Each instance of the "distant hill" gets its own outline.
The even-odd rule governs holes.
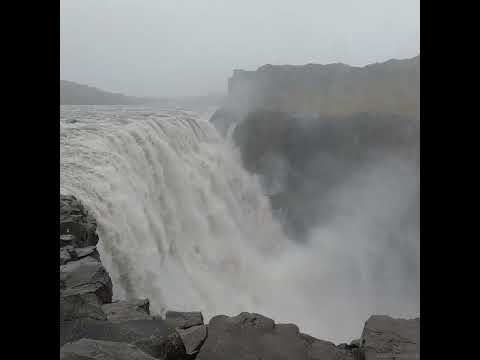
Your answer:
[[[111,93],[91,86],[80,84],[70,81],[64,80],[60,80],[60,105],[138,105],[145,104],[178,107],[190,107],[192,108],[210,106],[214,105],[218,106],[223,104],[225,96],[221,94],[210,94],[198,96],[188,96],[173,98],[133,97],[118,93]]]
[[[116,105],[139,104],[147,102],[149,100],[147,99],[127,96],[119,93],[113,93],[101,90],[97,88],[86,85],[79,84],[71,81],[60,80],[60,105]]]
[[[360,112],[386,113],[407,116],[411,118],[419,118],[420,66],[420,55],[414,58],[402,60],[390,60],[386,62],[372,64],[362,67],[355,67],[340,63],[324,65],[316,64],[310,64],[298,66],[290,65],[263,65],[255,71],[235,70],[228,83],[228,108],[239,111],[244,114],[251,110],[260,108],[278,111],[302,113],[314,113],[327,116],[346,116]]]

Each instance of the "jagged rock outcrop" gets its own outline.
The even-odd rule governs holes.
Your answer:
[[[95,246],[98,242],[98,236],[96,232],[97,227],[97,223],[94,217],[86,210],[84,206],[76,197],[69,195],[60,195],[60,240],[61,246],[67,245],[71,245],[75,247],[82,247]]]
[[[186,354],[189,355],[197,354],[207,337],[207,326],[203,325],[196,325],[185,329],[178,328],[176,331],[180,337],[184,345]]]
[[[252,359],[275,360],[281,359],[300,360],[316,359],[320,360],[347,359],[351,358],[351,353],[346,350],[339,349],[332,343],[318,340],[300,333],[298,327],[292,324],[276,324],[273,320],[258,314],[250,313],[242,313],[237,316],[231,317],[222,315],[213,317],[208,324],[208,336],[197,357],[198,360],[214,360],[218,359],[243,360]]]
[[[73,196],[61,195],[60,200],[60,343],[62,359],[154,359],[190,359],[196,353],[206,337],[202,314],[198,312],[185,313],[177,312],[169,312],[168,323],[157,316],[150,316],[149,299],[133,299],[112,302],[113,287],[109,274],[103,266],[96,245],[99,239],[96,231],[97,223],[78,199]]]

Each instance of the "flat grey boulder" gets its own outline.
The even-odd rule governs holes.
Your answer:
[[[184,345],[186,354],[191,355],[197,353],[201,347],[207,337],[207,326],[203,325],[198,325],[183,329],[177,328],[176,331],[179,335]]]
[[[133,345],[125,343],[117,342],[103,341],[88,339],[80,339],[78,341],[66,344],[60,349],[60,359],[63,360],[154,360],[155,358],[145,353]]]
[[[65,297],[75,295],[95,294],[99,303],[99,304],[110,303],[112,299],[112,282],[108,273],[98,260],[90,256],[76,261],[72,261],[60,266],[60,272],[61,294]]]
[[[203,316],[201,312],[185,312],[171,311],[167,311],[166,314],[165,319],[167,323],[175,328],[184,329],[193,326],[200,325],[204,324]]]
[[[420,319],[395,319],[389,316],[383,315],[373,315],[366,321],[362,334],[362,339],[363,343],[362,348],[365,354],[365,360],[371,360],[381,358],[387,360],[396,358],[415,359],[419,359],[420,355]]]
[[[168,326],[164,320],[131,320],[119,322],[115,322],[96,320],[88,318],[83,318],[70,321],[64,321],[60,323],[60,346],[66,343],[78,340],[82,338],[87,338],[96,340],[111,341],[115,341],[129,343],[133,343],[137,341],[151,337],[159,338],[168,336],[170,334],[174,333],[174,329]]]
[[[108,320],[114,322],[119,321],[130,320],[153,319],[150,315],[149,308],[149,299],[136,299],[138,300],[123,301],[119,301],[107,304],[102,305],[102,310],[106,315]]]
[[[348,359],[349,352],[336,348],[334,344],[323,342],[307,335],[301,334],[297,326],[292,324],[276,324],[273,320],[258,314],[250,313],[242,313],[233,317],[222,315],[213,317],[208,324],[208,335],[197,355],[197,360],[222,360],[226,359],[233,360],[307,360],[311,359],[320,360]]]

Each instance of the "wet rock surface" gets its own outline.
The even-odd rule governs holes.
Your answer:
[[[103,341],[88,339],[82,339],[68,344],[66,344],[60,351],[60,359],[63,360],[141,360],[151,360],[155,358],[143,352],[133,345],[125,343],[117,342]]]
[[[352,356],[349,352],[336,348],[334,344],[318,340],[301,334],[297,326],[292,324],[276,324],[273,320],[258,314],[250,313],[242,313],[234,317],[216,316],[211,319],[208,325],[208,335],[198,354],[197,359],[202,360],[229,359],[233,360],[256,359],[271,360],[288,359],[292,360],[301,359],[320,359],[324,360],[337,359],[347,359]]]
[[[186,349],[182,339],[177,332],[174,332],[164,337],[158,337],[152,336],[148,338],[137,341],[134,344],[143,351],[158,359],[171,360],[187,360],[194,359],[196,355],[190,355],[186,353]]]
[[[117,322],[95,320],[83,318],[72,321],[64,321],[61,325],[61,332],[60,341],[61,345],[83,338],[108,341],[114,341],[132,343],[149,337],[161,338],[165,337],[174,332],[174,330],[166,325],[164,321],[160,320],[132,320]]]
[[[98,242],[98,236],[96,232],[97,226],[96,220],[87,210],[81,202],[75,196],[69,195],[60,195],[60,235],[62,240],[62,236],[69,235],[73,236],[73,243],[69,244],[76,247],[95,246]]]
[[[89,256],[78,260],[69,262],[65,265],[60,265],[60,281],[64,284],[65,288],[61,292],[62,297],[66,297],[76,295],[83,295],[94,294],[99,304],[110,303],[112,299],[112,283],[109,274],[102,265],[96,258]]]

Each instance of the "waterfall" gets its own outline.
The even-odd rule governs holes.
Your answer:
[[[386,195],[392,194],[399,176],[392,176],[391,184],[382,182],[345,195],[364,206],[343,222],[313,231],[311,244],[300,244],[288,239],[275,219],[258,179],[243,169],[239,155],[228,139],[223,139],[207,120],[209,115],[181,109],[153,109],[119,106],[63,106],[61,110],[60,128],[61,176],[61,193],[74,195],[80,199],[98,221],[99,242],[98,247],[103,263],[112,277],[115,299],[150,298],[152,313],[163,314],[164,310],[202,311],[206,319],[217,314],[235,315],[242,311],[257,312],[281,322],[298,323],[302,332],[333,341],[349,341],[360,334],[365,320],[373,313],[387,313],[393,316],[417,315],[419,301],[402,301],[403,294],[408,292],[395,269],[379,271],[385,274],[385,281],[380,283],[370,275],[377,271],[365,259],[380,258],[385,247],[381,241],[372,242],[372,235],[363,229],[366,221],[357,221],[369,211],[381,213],[380,222],[393,210],[384,205],[402,206],[403,193],[394,198],[369,196],[383,187]],[[382,267],[396,264],[394,254]],[[373,178],[385,179],[389,171]],[[348,247],[340,239],[352,239]],[[402,167],[392,166],[394,171]]]
[[[61,192],[78,196],[90,209],[99,223],[99,251],[112,277],[116,298],[149,297],[153,311],[161,313],[164,309],[199,310],[211,315],[221,312],[234,313],[257,308],[254,294],[261,292],[262,285],[260,266],[286,243],[280,227],[272,217],[268,201],[264,196],[256,178],[242,169],[238,156],[229,144],[223,141],[207,121],[198,119],[183,111],[175,111],[152,114],[147,112],[124,114],[98,111],[97,118],[80,117],[76,122],[61,121]],[[70,120],[76,114],[68,113]],[[84,109],[82,116],[89,115]]]

